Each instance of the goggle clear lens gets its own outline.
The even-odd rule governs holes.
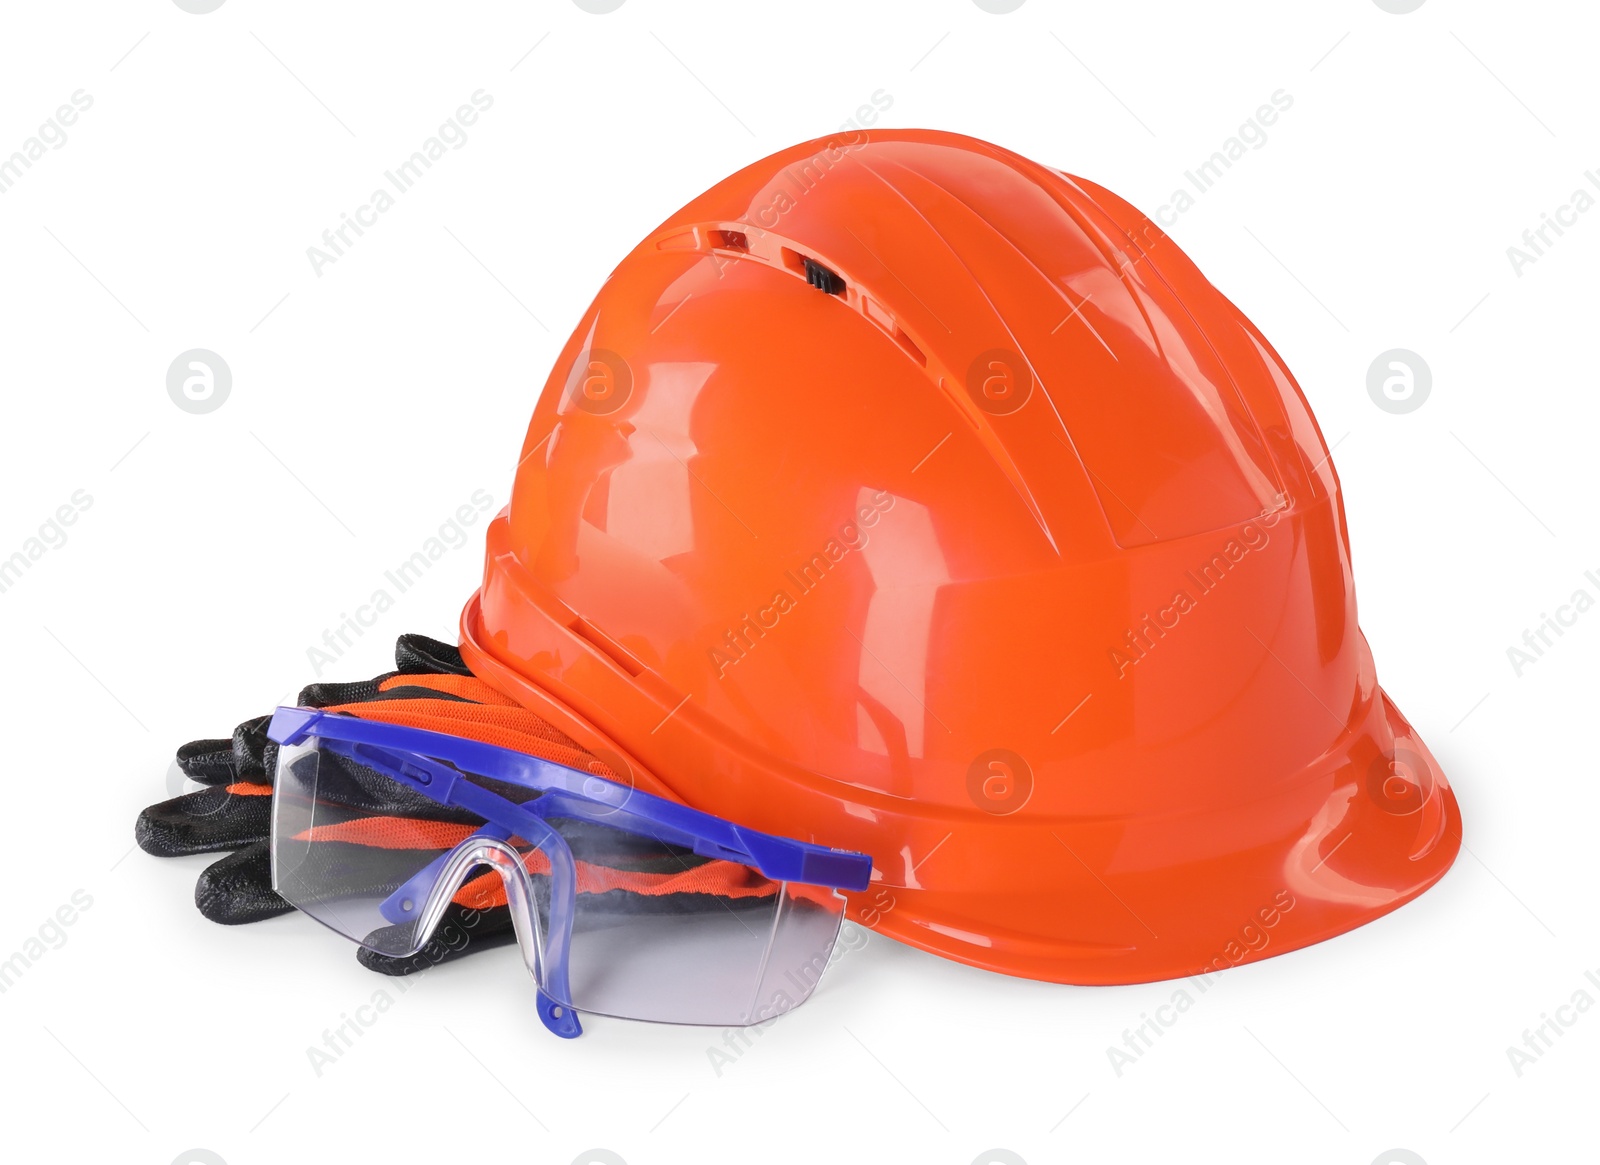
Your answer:
[[[703,856],[668,828],[653,834],[638,816],[600,805],[585,813],[574,797],[512,786],[453,766],[448,773],[518,804],[531,814],[525,837],[468,810],[423,796],[393,779],[393,749],[377,760],[341,742],[312,736],[279,747],[272,825],[273,884],[285,899],[323,924],[374,951],[399,958],[416,954],[451,911],[469,926],[473,911],[510,908],[530,969],[552,1002],[582,1012],[673,1023],[743,1025],[771,1018],[809,998],[830,959],[843,917],[844,897],[826,886],[774,879],[746,862]],[[629,790],[609,782],[604,799],[625,805]],[[409,762],[437,772],[447,762],[415,754]]]

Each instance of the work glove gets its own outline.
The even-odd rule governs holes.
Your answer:
[[[210,920],[231,925],[253,922],[291,912],[294,908],[272,889],[269,843],[272,785],[278,746],[265,736],[271,714],[242,722],[229,739],[197,739],[177,749],[177,764],[187,777],[208,787],[150,806],[137,817],[135,839],[146,852],[162,857],[225,852],[200,874],[195,890],[196,907]],[[396,641],[396,670],[360,683],[316,683],[301,691],[298,704],[475,739],[527,752],[570,767],[617,779],[613,770],[537,714],[521,706],[472,675],[454,646],[409,633]],[[458,895],[425,948],[409,958],[393,958],[358,947],[358,961],[374,971],[399,976],[516,941],[510,914],[502,899]],[[394,803],[372,806],[373,825],[416,811],[397,785]]]

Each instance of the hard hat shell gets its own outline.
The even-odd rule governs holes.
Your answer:
[[[937,131],[871,131],[809,141],[744,168],[674,214],[618,265],[559,357],[533,415],[508,508],[490,524],[484,584],[462,613],[463,653],[475,673],[552,719],[647,789],[760,829],[870,853],[875,883],[851,900],[851,916],[901,941],[963,962],[1015,975],[1082,984],[1138,982],[1215,970],[1321,941],[1398,907],[1443,876],[1461,844],[1458,805],[1434,758],[1381,689],[1357,618],[1344,513],[1329,450],[1296,383],[1270,344],[1153,222],[1107,190],[979,140]]]

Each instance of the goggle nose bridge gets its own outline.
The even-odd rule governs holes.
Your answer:
[[[537,1008],[542,1021],[553,1033],[570,1039],[582,1033],[576,1012],[556,1000],[571,998],[568,976],[568,961],[576,902],[576,867],[569,849],[560,835],[551,830],[533,849],[546,853],[550,866],[549,935],[542,932],[533,883],[522,853],[507,840],[480,832],[464,839],[440,859],[426,901],[416,917],[414,934],[424,938],[434,933],[455,896],[475,868],[486,867],[501,878],[522,959],[538,990]]]

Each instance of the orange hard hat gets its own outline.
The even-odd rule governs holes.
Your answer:
[[[850,900],[851,917],[914,947],[1004,973],[1081,984],[1129,983],[1205,972],[1316,943],[1400,906],[1444,875],[1460,846],[1459,808],[1435,760],[1381,688],[1357,620],[1345,519],[1330,453],[1295,381],[1264,337],[1152,221],[1103,188],[974,139],[938,131],[871,131],[806,142],[743,169],[678,211],[622,261],[561,353],[532,417],[509,506],[489,527],[484,585],[462,613],[463,654],[474,673],[550,719],[644,789],[756,828],[871,854],[875,882]]]

